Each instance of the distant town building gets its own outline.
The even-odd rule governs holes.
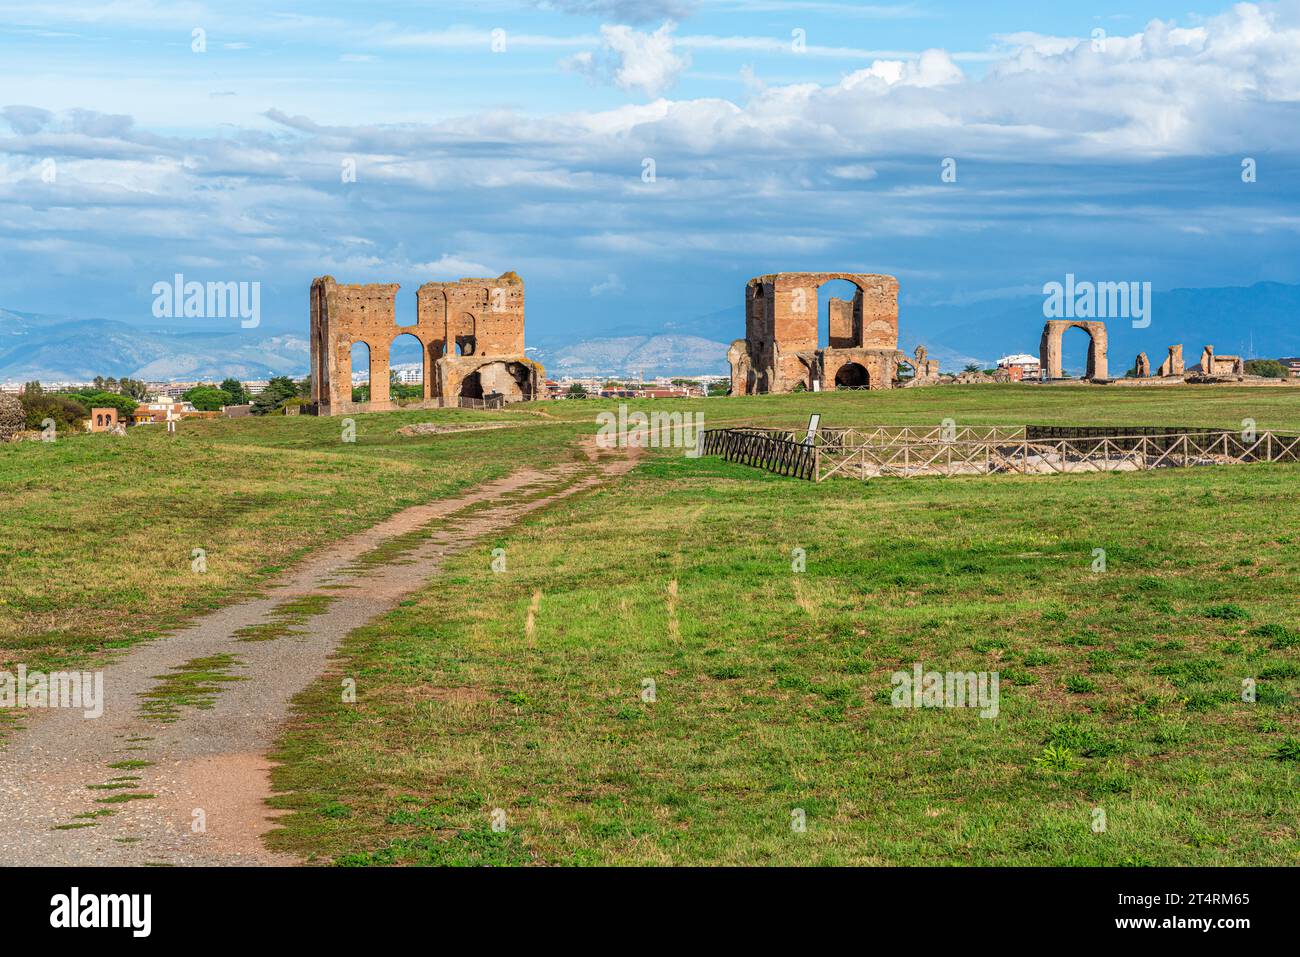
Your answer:
[[[210,417],[206,414],[198,411],[190,402],[178,400],[168,395],[162,395],[151,401],[141,403],[131,415],[132,424],[148,424],[165,423],[169,417],[175,418],[198,417]],[[212,413],[213,417],[218,413]]]
[[[87,422],[88,429],[92,432],[99,432],[110,431],[116,428],[118,424],[118,410],[114,407],[95,407],[90,410],[90,416]]]
[[[1040,378],[1041,368],[1039,357],[1027,354],[1016,354],[1003,357],[997,360],[997,368],[1006,370],[1011,381],[1035,380]]]
[[[1300,378],[1300,357],[1289,357],[1287,358],[1281,358],[1277,360],[1289,373],[1292,378]]]

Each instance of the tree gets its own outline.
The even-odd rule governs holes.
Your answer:
[[[104,376],[96,376],[93,381],[94,386],[97,391],[102,391],[104,387]]]
[[[33,380],[24,384],[20,394],[22,396],[38,396],[43,393],[43,389],[39,380]]]
[[[247,403],[249,398],[248,394],[241,381],[233,377],[228,377],[221,382],[219,388],[230,396],[230,404],[237,405]]]
[[[69,397],[89,410],[98,407],[109,407],[117,409],[123,418],[130,416],[136,409],[138,404],[135,400],[119,393],[100,390],[87,389],[81,392],[71,393]]]
[[[149,396],[149,390],[148,384],[141,380],[128,379],[129,386],[124,392],[131,397],[140,401],[144,400]]]
[[[110,392],[117,392],[119,388],[118,380],[113,377],[108,377],[104,382],[103,389]]]
[[[969,373],[978,373],[982,371],[978,363],[967,363],[964,368],[964,372]]]
[[[576,382],[571,384],[567,392],[570,397],[577,398],[585,398],[588,394],[586,389],[579,383]]]
[[[710,396],[727,396],[730,392],[730,383],[726,380],[721,380],[710,383],[707,394]]]
[[[218,411],[224,406],[234,404],[229,393],[212,385],[200,385],[185,391],[182,395],[182,399],[191,403],[198,411]]]
[[[298,395],[298,389],[294,382],[288,376],[279,376],[270,380],[266,388],[253,398],[251,413],[257,415],[263,415],[278,410],[288,400],[294,398]]]
[[[1251,359],[1244,362],[1244,370],[1246,374],[1272,378],[1289,378],[1289,370],[1278,361],[1271,359]]]

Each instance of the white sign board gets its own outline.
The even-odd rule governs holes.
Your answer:
[[[810,414],[807,433],[805,438],[802,444],[813,446],[816,436],[820,419],[820,415],[816,413]]]

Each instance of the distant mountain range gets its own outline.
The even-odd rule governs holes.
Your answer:
[[[217,380],[230,375],[249,380],[285,374],[302,377],[309,368],[309,345],[306,334],[257,334],[257,330],[193,329],[185,332],[144,327],[113,320],[51,316],[0,309],[0,380],[81,380],[106,375],[164,381]],[[1188,366],[1196,362],[1204,344],[1214,343],[1217,353],[1273,358],[1300,354],[1300,286],[1266,282],[1247,287],[1180,289],[1154,293],[1150,326],[1135,330],[1128,319],[1107,320],[1112,374],[1123,375],[1139,351],[1146,351],[1154,367],[1162,361],[1170,344],[1182,343]],[[726,373],[726,348],[745,331],[740,305],[697,317],[664,322],[657,328],[620,328],[614,336],[587,339],[577,335],[529,335],[529,354],[545,366],[549,376],[605,375],[619,376]],[[1025,352],[1036,355],[1044,317],[1042,296],[1023,296],[970,304],[902,305],[899,346],[909,353],[922,343],[945,371],[958,371],[970,361],[988,368],[1003,354]],[[1066,365],[1081,365],[1087,339],[1081,332],[1066,338]]]
[[[152,381],[220,380],[230,375],[245,380],[259,380],[281,375],[305,376],[309,366],[309,342],[306,336],[280,335],[255,336],[246,331],[163,331],[107,319],[82,319],[0,310],[0,380],[80,381],[93,379],[97,375],[134,378]]]

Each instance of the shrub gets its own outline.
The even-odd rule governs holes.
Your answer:
[[[1206,609],[1204,613],[1206,617],[1218,620],[1247,620],[1250,616],[1244,609],[1232,604],[1220,604]]]
[[[54,421],[57,428],[65,430],[72,429],[89,416],[89,410],[79,402],[63,395],[44,393],[23,393],[22,402],[25,413],[25,424],[28,429],[41,429],[43,421],[50,419]]]
[[[1069,772],[1078,767],[1080,763],[1069,747],[1055,744],[1050,744],[1042,750],[1041,754],[1033,759],[1033,763],[1042,770],[1052,772]]]
[[[1271,378],[1278,378],[1285,379],[1289,377],[1289,372],[1278,360],[1268,359],[1251,359],[1244,362],[1244,370],[1246,374]]]
[[[1278,760],[1295,762],[1300,761],[1300,739],[1292,737],[1288,737],[1277,748],[1276,756]]]
[[[1269,640],[1273,648],[1282,649],[1300,644],[1300,632],[1293,631],[1278,623],[1268,623],[1251,629],[1249,633],[1251,636],[1265,638]]]

